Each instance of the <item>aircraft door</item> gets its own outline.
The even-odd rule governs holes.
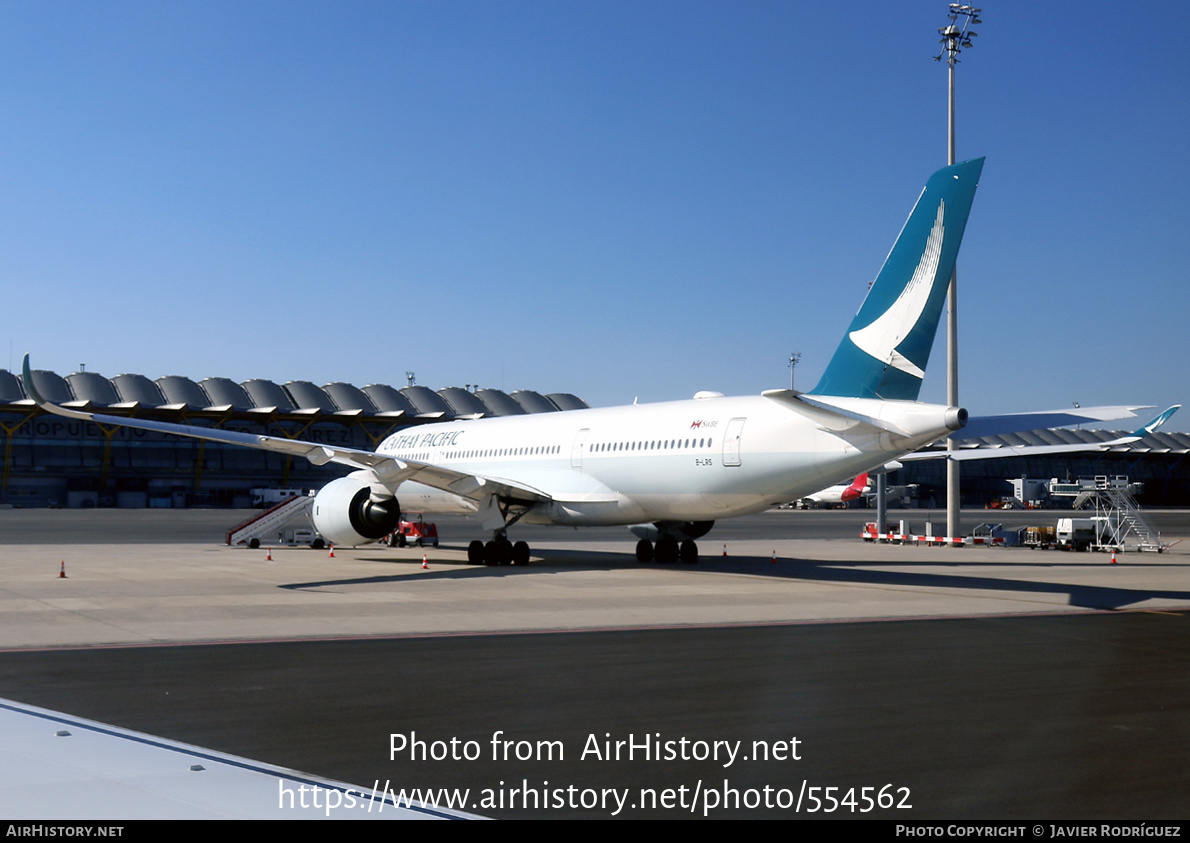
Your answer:
[[[724,466],[741,466],[741,440],[742,430],[747,418],[734,418],[729,421],[725,433],[723,443],[723,453],[722,457]]]
[[[583,450],[585,446],[585,441],[590,429],[581,429],[576,435],[572,446],[571,461],[572,468],[581,469],[583,465]]]

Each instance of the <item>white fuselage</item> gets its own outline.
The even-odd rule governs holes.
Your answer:
[[[779,396],[715,397],[664,403],[452,422],[415,427],[389,437],[377,448],[379,453],[530,488],[550,499],[529,509],[525,522],[576,525],[607,525],[665,521],[707,521],[752,513],[813,493],[840,477],[864,472],[947,434],[949,408],[915,403],[853,399],[827,399],[843,412],[881,419],[883,427],[798,405],[789,392]],[[406,512],[476,512],[475,496],[464,498],[408,480],[394,490]]]

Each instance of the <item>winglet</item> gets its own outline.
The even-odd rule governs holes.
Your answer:
[[[27,352],[23,358],[22,373],[23,386],[26,393],[34,402],[40,406],[46,402],[35,387],[31,373],[30,357]]]
[[[27,352],[23,357],[22,372],[22,378],[23,386],[27,396],[35,402],[40,409],[50,413],[66,417],[89,421],[93,419],[93,414],[64,408],[49,401],[40,393],[35,384],[32,374],[29,355]]]
[[[1135,431],[1131,435],[1120,440],[1123,443],[1139,440],[1153,433],[1160,427],[1175,413],[1180,409],[1181,405],[1174,405],[1164,411],[1151,421]]]

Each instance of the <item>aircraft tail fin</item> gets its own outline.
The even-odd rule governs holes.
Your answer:
[[[819,382],[810,394],[847,397],[917,400],[921,385],[984,160],[980,157],[939,170],[928,181],[862,305]]]
[[[857,476],[851,485],[842,492],[841,498],[844,503],[859,498],[863,493],[868,483],[868,474],[864,473]]]

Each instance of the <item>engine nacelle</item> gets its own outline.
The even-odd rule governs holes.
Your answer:
[[[396,498],[392,497],[377,501],[372,500],[372,491],[367,472],[360,471],[328,483],[315,496],[312,516],[315,527],[326,540],[336,545],[354,546],[377,541],[396,529],[400,520],[400,507]]]

